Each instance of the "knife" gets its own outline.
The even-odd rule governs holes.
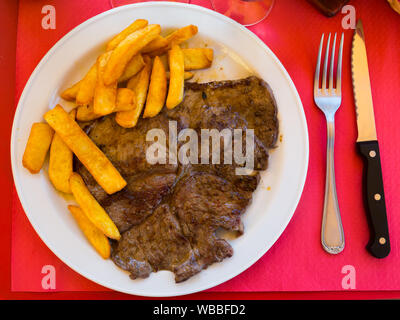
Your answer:
[[[365,190],[364,192],[367,214],[370,230],[370,239],[367,248],[372,255],[378,258],[384,258],[390,253],[390,244],[385,201],[379,147],[376,131],[370,81],[366,49],[363,26],[360,19],[355,30],[352,45],[352,57],[351,61],[353,85],[358,132],[357,144],[359,152],[363,156],[365,164],[364,186]]]

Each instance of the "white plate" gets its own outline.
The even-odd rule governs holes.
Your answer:
[[[193,5],[154,2],[131,5],[117,8],[98,15],[81,24],[66,35],[48,52],[33,72],[21,96],[14,119],[11,141],[11,158],[15,185],[23,207],[32,225],[45,244],[65,263],[74,270],[89,279],[108,288],[127,293],[148,296],[176,296],[200,291],[220,284],[234,277],[255,263],[275,242],[287,226],[296,208],[304,186],[308,163],[308,138],[307,127],[301,101],[294,85],[283,66],[272,52],[259,38],[242,26],[230,19],[213,11]],[[172,273],[165,271],[154,273],[147,279],[132,280],[110,260],[105,261],[94,250],[83,236],[67,209],[66,199],[56,192],[50,183],[45,169],[38,175],[31,175],[22,165],[21,160],[32,122],[43,121],[43,114],[57,102],[60,90],[82,77],[99,52],[103,50],[105,41],[137,18],[143,18],[167,28],[176,28],[191,24],[199,26],[199,33],[191,43],[197,45],[202,41],[216,48],[214,70],[200,75],[201,80],[210,80],[224,78],[236,78],[253,70],[271,86],[278,104],[280,123],[280,133],[283,139],[271,155],[269,169],[262,174],[262,181],[254,195],[253,202],[243,217],[245,229],[244,235],[230,242],[234,250],[233,257],[212,265],[208,269],[180,284],[175,284]]]

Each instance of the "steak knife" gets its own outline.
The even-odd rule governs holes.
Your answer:
[[[358,132],[357,145],[360,153],[364,159],[365,167],[365,172],[363,184],[365,189],[364,194],[367,214],[370,230],[370,239],[367,248],[372,255],[378,258],[384,258],[390,253],[390,244],[386,209],[379,148],[376,131],[369,73],[366,49],[363,26],[360,19],[355,30],[352,45],[352,57],[351,61],[354,97],[355,102]]]

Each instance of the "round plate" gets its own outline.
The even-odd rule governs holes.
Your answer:
[[[308,166],[308,138],[307,127],[301,101],[294,85],[283,66],[267,46],[254,34],[234,21],[218,13],[198,6],[175,3],[147,2],[113,9],[96,16],[78,26],[61,39],[43,58],[32,74],[21,96],[14,119],[11,141],[11,155],[13,175],[17,191],[23,207],[32,225],[45,244],[67,265],[85,277],[103,286],[126,293],[147,296],[176,296],[200,291],[220,284],[243,272],[265,254],[283,232],[292,217],[302,193]],[[105,42],[137,18],[147,19],[151,23],[158,23],[166,30],[193,24],[199,26],[199,33],[193,40],[196,45],[202,41],[212,47],[214,43],[217,48],[213,70],[199,76],[200,80],[215,80],[223,78],[239,77],[242,72],[255,73],[268,82],[274,93],[279,112],[281,140],[271,154],[269,168],[263,173],[261,182],[254,194],[252,203],[243,216],[245,232],[241,237],[229,241],[234,249],[233,257],[212,265],[197,275],[182,283],[176,284],[172,273],[167,271],[154,272],[148,279],[131,280],[126,272],[120,269],[110,260],[103,260],[91,246],[80,231],[67,209],[67,202],[72,202],[55,191],[48,179],[46,167],[40,174],[32,175],[22,165],[22,157],[32,122],[43,122],[43,114],[57,103],[60,90],[80,79],[104,47]],[[69,106],[61,100],[65,108]]]

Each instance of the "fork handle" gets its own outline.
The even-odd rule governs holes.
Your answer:
[[[345,243],[342,223],[340,213],[336,189],[334,162],[334,144],[335,128],[333,119],[327,119],[327,152],[326,175],[324,206],[321,233],[321,242],[325,251],[332,254],[340,253],[344,248]]]
[[[390,252],[390,246],[388,225],[382,175],[381,165],[378,141],[364,141],[362,142],[357,142],[360,153],[362,154],[365,161],[365,169],[364,182],[365,190],[364,195],[368,220],[370,228],[370,240],[366,247],[372,255],[378,258],[385,258]]]

